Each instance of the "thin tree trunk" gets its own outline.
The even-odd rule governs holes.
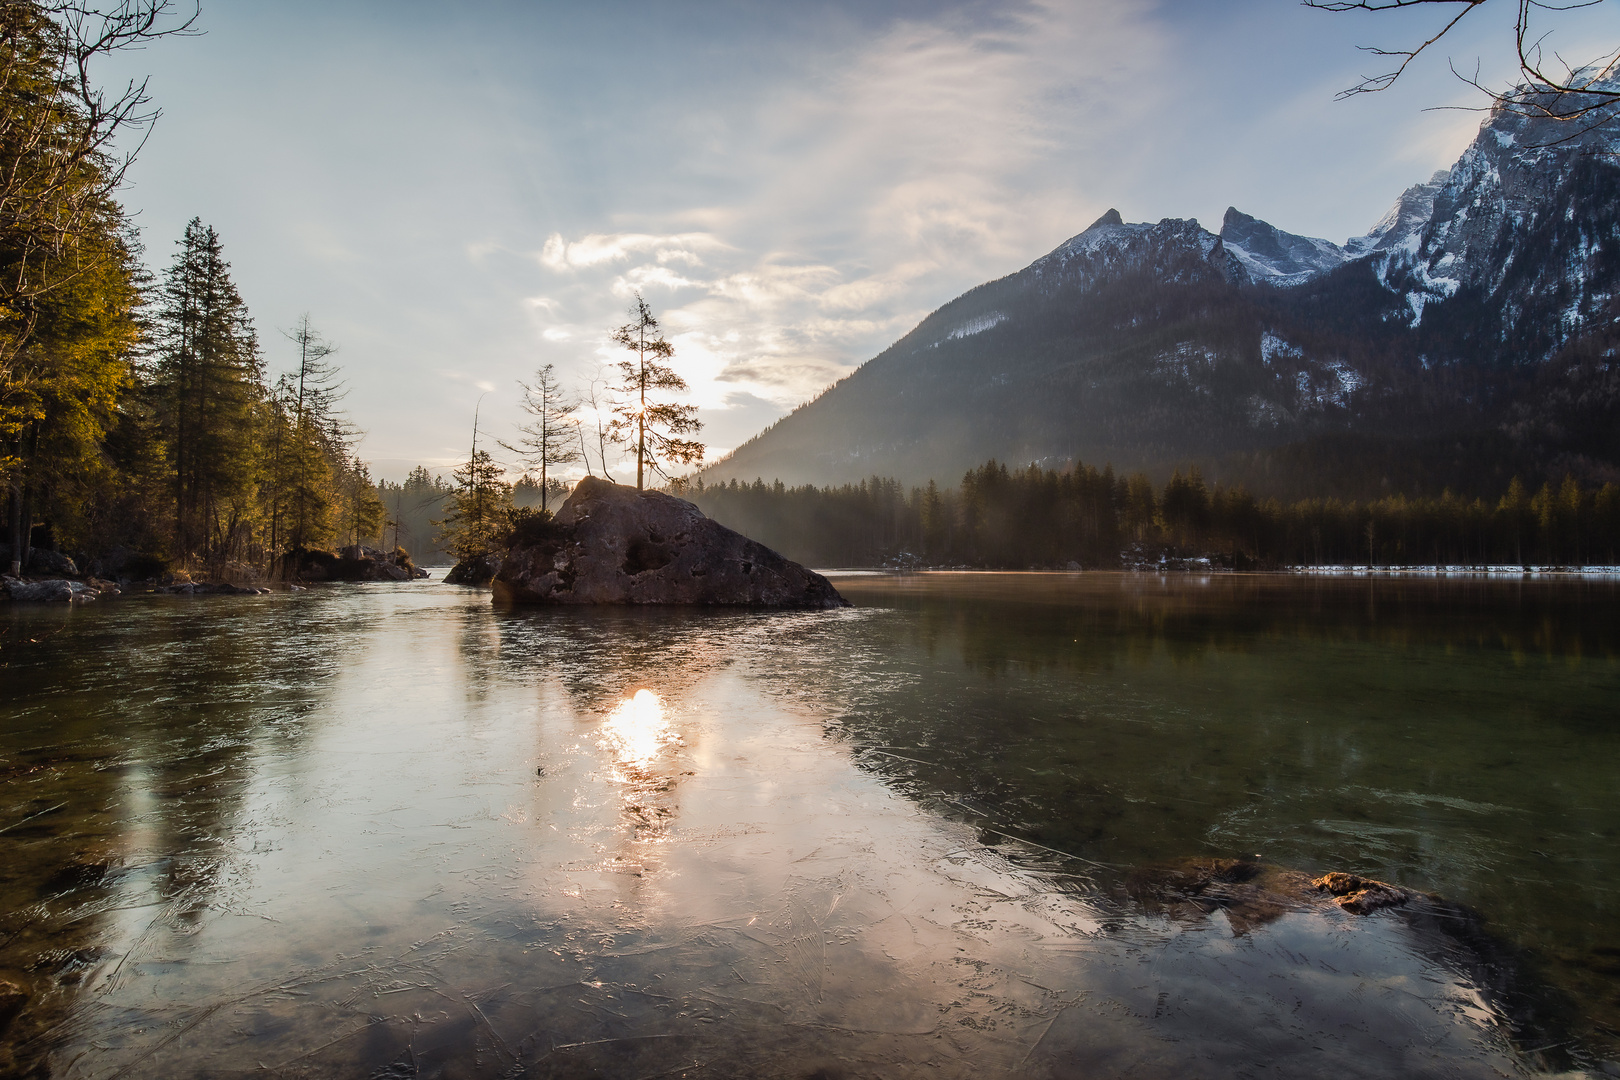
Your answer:
[[[14,477],[10,486],[9,495],[10,510],[9,529],[11,557],[10,572],[13,576],[21,576],[23,543],[22,532],[22,510],[21,481],[20,477]]]
[[[33,503],[32,490],[24,484],[21,494],[21,534],[20,545],[13,551],[20,552],[20,563],[22,567],[27,567],[31,558],[32,512]]]

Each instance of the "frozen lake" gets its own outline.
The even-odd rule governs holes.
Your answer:
[[[498,610],[484,593],[419,581],[250,597],[138,597],[89,606],[0,606],[0,975],[1,1073],[71,1077],[340,1077],[1481,1076],[1600,1068],[1619,1053],[1620,592],[1612,582],[1077,574],[931,574],[833,577],[855,608],[802,614],[683,610]],[[1189,859],[1253,863],[1260,882],[1345,869],[1432,893],[1466,908],[1355,916],[1322,901],[1244,904],[1237,890],[1188,891]]]

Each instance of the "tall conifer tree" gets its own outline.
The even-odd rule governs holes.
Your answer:
[[[306,313],[286,336],[298,347],[298,368],[284,377],[277,387],[288,426],[277,456],[276,514],[279,550],[290,551],[310,548],[330,538],[334,531],[333,512],[340,498],[341,474],[349,459],[348,424],[336,406],[346,394],[335,366],[328,361],[338,347],[322,338]]]
[[[682,464],[701,463],[705,449],[702,443],[682,437],[701,430],[696,406],[660,400],[664,391],[684,392],[689,388],[683,378],[666,362],[674,355],[674,347],[663,336],[658,322],[644,298],[638,293],[629,311],[631,321],[614,330],[612,340],[635,356],[619,362],[620,380],[614,389],[619,398],[610,430],[611,437],[633,451],[637,460],[637,489],[643,489],[646,469],[662,474],[659,458]]]
[[[230,277],[217,232],[193,218],[177,245],[180,250],[161,283],[155,321],[156,350],[152,371],[172,485],[174,556],[182,561],[223,557],[238,543],[252,497],[257,450],[255,404],[263,395],[261,366],[256,336],[245,306]]]
[[[552,477],[551,468],[581,461],[582,456],[575,429],[579,423],[574,416],[580,403],[564,394],[552,363],[538,368],[533,383],[519,382],[524,392],[522,406],[532,419],[519,426],[520,438],[515,444],[498,443],[504,448],[518,455],[530,471],[538,471],[542,513],[548,510],[548,498]]]

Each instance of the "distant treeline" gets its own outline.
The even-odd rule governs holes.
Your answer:
[[[430,566],[453,563],[455,559],[448,550],[449,536],[443,522],[453,514],[458,487],[440,476],[431,474],[426,467],[416,466],[403,483],[382,480],[377,482],[377,494],[385,510],[382,533],[376,540],[377,546],[404,547],[418,564]],[[510,486],[510,502],[513,507],[522,509],[540,506],[540,483],[525,475]],[[565,498],[569,488],[552,478],[550,499],[557,503]]]
[[[955,489],[905,487],[883,477],[835,488],[765,484],[684,485],[679,491],[713,518],[802,562],[819,566],[902,564],[1004,568],[1119,567],[1170,558],[1210,558],[1213,564],[1241,569],[1301,565],[1620,565],[1620,488],[1610,482],[1595,490],[1569,478],[1531,492],[1516,479],[1498,501],[1456,497],[1408,498],[1400,494],[1364,503],[1334,499],[1258,500],[1241,487],[1206,484],[1197,470],[1176,474],[1160,489],[1141,473],[1127,477],[1083,465],[1059,472],[1032,466],[1013,470],[993,460],[967,473]]]

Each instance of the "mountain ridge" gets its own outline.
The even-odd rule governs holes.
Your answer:
[[[1511,471],[1574,471],[1591,478],[1619,475],[1620,448],[1604,429],[1620,399],[1609,340],[1620,322],[1620,125],[1613,117],[1570,136],[1543,121],[1497,110],[1452,167],[1406,189],[1368,233],[1341,244],[1291,233],[1230,207],[1217,234],[1186,218],[1127,224],[1115,209],[1016,273],[980,285],[947,302],[861,368],[703,472],[706,481],[760,477],[794,483],[842,483],[875,474],[948,483],[986,458],[1056,466],[1077,460],[1162,473],[1188,463],[1260,487],[1298,485],[1314,474],[1327,489],[1503,485]],[[1357,478],[1326,459],[1357,455],[1396,462]]]

